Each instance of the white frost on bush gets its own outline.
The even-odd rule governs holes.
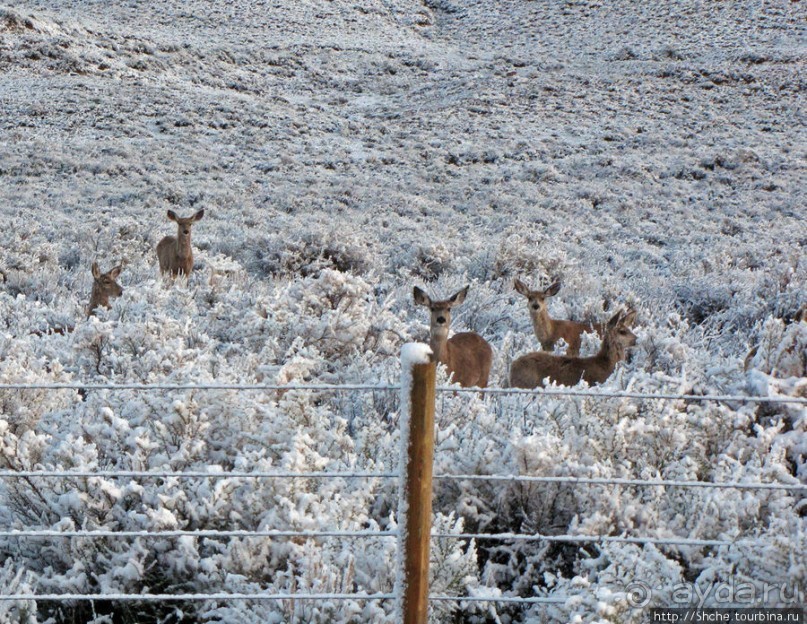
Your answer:
[[[427,337],[426,317],[411,301],[414,282],[448,293],[471,283],[468,300],[453,313],[451,332],[478,331],[495,347],[491,386],[504,385],[511,360],[538,347],[515,276],[536,285],[560,278],[563,289],[549,302],[552,317],[604,322],[620,307],[638,307],[637,346],[600,391],[805,397],[807,324],[793,321],[807,291],[803,166],[793,130],[801,127],[799,75],[803,62],[795,4],[675,2],[661,10],[635,3],[434,1],[250,3],[157,3],[140,12],[121,2],[89,3],[56,0],[0,10],[0,212],[0,384],[398,383],[400,346]],[[435,531],[597,534],[734,540],[730,548],[445,540],[432,551],[435,590],[479,596],[542,596],[562,603],[527,607],[494,602],[435,605],[433,618],[485,623],[637,621],[641,613],[627,609],[624,583],[641,574],[667,600],[671,579],[689,579],[704,591],[716,582],[804,583],[805,519],[798,492],[436,480]],[[404,410],[397,392],[44,390],[0,388],[0,465],[5,471],[70,470],[398,472]],[[807,409],[794,404],[439,394],[435,473],[807,483]],[[0,537],[0,582],[5,592],[393,592],[397,565],[396,539],[31,539]],[[0,525],[18,530],[397,530],[398,485],[394,479],[254,479],[216,478],[0,478]],[[392,602],[356,601],[246,601],[173,604],[0,604],[5,622],[132,621],[395,623]],[[185,215],[202,206],[207,212],[193,232],[195,268],[189,279],[159,276],[154,245],[175,230],[165,210]],[[87,320],[93,260],[106,269],[122,261],[122,296]],[[582,351],[595,353],[600,339],[590,334]],[[546,25],[536,46],[533,24]]]

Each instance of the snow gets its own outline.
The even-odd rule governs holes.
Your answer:
[[[402,389],[403,393],[405,388],[411,391],[411,370],[413,366],[420,364],[428,364],[431,360],[433,353],[429,345],[422,343],[409,343],[402,345],[401,349]]]
[[[275,2],[172,0],[156,3],[7,0],[0,10],[0,381],[29,388],[0,388],[0,459],[4,470],[61,476],[0,479],[0,527],[22,530],[233,530],[394,531],[398,492],[393,478],[270,479],[221,477],[230,471],[389,474],[398,468],[406,394],[398,396],[402,347],[429,334],[410,297],[413,284],[446,293],[470,283],[469,297],[452,320],[452,331],[477,331],[495,347],[491,386],[500,390],[512,359],[538,347],[514,276],[537,285],[563,281],[549,308],[553,317],[603,321],[622,305],[638,308],[637,347],[611,380],[578,396],[439,393],[435,474],[581,478],[579,483],[436,480],[434,525],[444,532],[570,535],[576,526],[614,536],[714,540],[742,537],[742,549],[606,543],[574,546],[441,540],[434,552],[435,588],[457,595],[560,598],[565,605],[443,604],[433,609],[445,621],[632,621],[639,617],[620,597],[634,577],[655,586],[662,602],[675,582],[693,581],[704,596],[711,583],[748,580],[758,587],[805,581],[793,553],[804,552],[807,529],[795,491],[661,487],[656,481],[806,482],[807,409],[801,404],[646,399],[649,394],[756,398],[806,397],[807,323],[794,321],[807,293],[803,90],[805,3],[680,0],[674,3],[405,0]],[[5,592],[132,592],[287,594],[295,589],[388,594],[394,587],[396,539],[149,538],[47,540],[0,536],[0,584]],[[392,600],[260,601],[124,606],[114,619],[164,621],[180,607],[188,620],[240,622],[394,622]],[[193,232],[195,268],[189,280],[164,281],[157,273],[155,243],[176,229],[164,212],[188,213],[207,211]],[[93,260],[106,268],[123,261],[123,297],[86,320]],[[50,622],[87,619],[81,606],[40,602],[0,606],[0,619]],[[63,476],[68,472],[118,471],[164,477]],[[319,389],[274,391],[260,385],[317,385]],[[365,385],[335,393],[327,384]]]

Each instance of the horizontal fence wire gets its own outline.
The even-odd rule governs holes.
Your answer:
[[[505,542],[551,542],[574,543],[614,543],[637,544],[649,544],[673,546],[734,546],[736,541],[669,537],[668,538],[637,536],[573,535],[556,535],[505,533],[488,534],[484,533],[433,533],[431,537],[437,539],[483,540]]]
[[[256,530],[157,530],[153,531],[139,530],[23,530],[0,530],[0,537],[13,538],[146,538],[150,539],[188,537],[203,538],[290,538],[298,537],[307,538],[322,538],[329,537],[352,538],[398,537],[398,531],[350,531],[328,530],[319,531],[315,530]]]
[[[399,537],[398,531],[291,531],[268,530],[266,531],[188,530],[141,531],[131,530],[114,531],[110,530],[1,530],[0,537],[6,538],[57,539],[72,538],[135,538],[140,539],[179,538],[184,537],[213,539],[218,538],[325,538],[332,537],[357,539],[364,538]],[[505,542],[621,543],[679,546],[733,546],[736,541],[682,538],[673,537],[667,538],[644,536],[568,535],[558,535],[503,533],[432,533],[431,538],[442,540],[454,539],[465,540],[472,539]]]
[[[565,604],[569,598],[535,597],[494,596],[469,596],[465,597],[461,596],[430,596],[429,601],[473,602],[517,603],[532,604]]]
[[[765,482],[758,483],[740,482],[717,482],[678,480],[584,477],[562,476],[492,475],[474,475],[448,474],[446,475],[435,475],[434,479],[448,480],[493,481],[519,483],[547,483],[556,484],[615,485],[646,487],[712,488],[747,490],[766,490],[807,491],[807,484],[796,484]]]
[[[294,391],[401,391],[401,384],[307,384],[287,385],[265,384],[231,384],[219,383],[197,384],[131,384],[127,383],[113,384],[86,384],[72,382],[43,384],[35,383],[10,383],[0,384],[0,390],[131,390],[135,391],[184,390],[217,391],[229,390],[236,391],[273,391],[277,392]],[[663,393],[643,393],[639,392],[583,390],[552,388],[518,389],[514,388],[464,388],[452,386],[440,386],[435,389],[439,393],[463,393],[495,395],[552,396],[568,397],[611,398],[625,398],[647,400],[681,400],[695,402],[725,402],[807,404],[806,397],[731,395],[706,395]]]
[[[110,594],[0,594],[0,601],[108,601],[153,602],[182,601],[184,602],[201,601],[236,600],[252,601],[257,600],[347,600],[370,601],[393,600],[398,597],[394,594],[386,593],[364,594],[312,593],[285,593],[271,594],[255,593],[251,594],[241,593],[180,594],[179,594]]]
[[[0,479],[11,478],[122,478],[142,479],[153,478],[159,479],[176,478],[200,479],[400,479],[400,473],[374,472],[249,472],[163,471],[136,471],[122,470],[118,471],[0,470]],[[807,491],[807,484],[764,482],[715,482],[687,480],[643,479],[596,477],[463,474],[435,474],[433,480],[502,482],[509,483],[534,483],[608,486],[614,485],[645,487],[710,488],[722,489],[755,490]]]
[[[84,383],[67,382],[63,383],[21,383],[17,384],[11,383],[0,384],[0,390],[135,390],[139,391],[178,390],[200,390],[267,391],[396,391],[402,390],[400,384],[292,384],[286,385],[264,384],[238,384],[216,383],[189,384],[177,383],[142,384],[134,383]]]
[[[696,402],[732,402],[755,403],[778,403],[807,404],[807,398],[801,397],[778,396],[724,395],[706,395],[663,393],[650,393],[619,391],[603,391],[579,389],[545,388],[524,389],[510,388],[486,388],[482,389],[462,388],[447,386],[439,386],[436,392],[453,393],[475,393],[489,395],[540,396],[579,397],[596,398],[624,398],[646,400],[680,400]]]
[[[337,600],[378,601],[395,600],[399,598],[394,594],[386,593],[364,594],[310,593],[253,594],[231,593],[188,594],[109,594],[0,594],[0,601],[101,601],[156,602],[181,601],[185,602],[204,601],[225,601],[229,600],[248,601],[291,600]],[[546,604],[565,604],[568,598],[495,596],[455,596],[440,595],[430,596],[429,601],[517,603]]]
[[[100,471],[72,470],[61,471],[57,470],[0,470],[0,478],[145,478],[165,479],[171,478],[210,479],[321,479],[362,479],[366,478],[395,479],[400,477],[400,473],[362,472],[291,472],[287,471],[273,472],[254,472],[224,471],[218,472],[196,471],[162,471],[104,470]]]

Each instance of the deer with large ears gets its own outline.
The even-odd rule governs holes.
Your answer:
[[[543,352],[531,352],[516,359],[511,366],[510,375],[510,386],[517,388],[532,388],[543,386],[545,377],[558,384],[570,386],[576,385],[581,379],[590,384],[603,383],[613,372],[618,362],[625,360],[627,349],[635,345],[637,338],[630,329],[635,321],[636,310],[621,310],[610,319],[606,325],[601,347],[597,354],[590,357],[558,356]]]
[[[100,269],[97,262],[93,262],[92,267],[93,284],[90,301],[87,310],[88,317],[94,314],[96,307],[101,306],[107,308],[111,308],[110,299],[118,297],[122,294],[123,290],[119,283],[116,281],[122,270],[122,265],[117,266],[105,273],[101,273]]]
[[[433,301],[420,287],[414,287],[413,295],[415,303],[430,308],[430,345],[437,361],[445,365],[449,374],[453,376],[453,380],[463,387],[475,387],[486,388],[493,359],[493,351],[487,341],[478,334],[473,332],[458,333],[449,339],[448,335],[451,318],[451,308],[462,303],[465,299],[469,285],[445,300]]]
[[[600,323],[586,323],[568,320],[553,319],[549,316],[546,299],[555,295],[560,291],[561,283],[557,280],[544,290],[532,290],[524,283],[516,278],[514,284],[515,290],[527,298],[531,320],[535,334],[543,349],[547,351],[552,351],[556,342],[562,338],[568,345],[566,355],[573,356],[579,356],[582,334],[588,332],[595,332],[602,336],[604,332],[604,326]]]
[[[183,218],[178,217],[172,210],[167,210],[168,219],[176,222],[178,227],[177,236],[165,236],[157,245],[157,253],[162,274],[168,273],[174,276],[182,274],[189,276],[193,267],[193,256],[191,242],[191,230],[193,223],[202,219],[205,210],[200,210],[191,217]]]

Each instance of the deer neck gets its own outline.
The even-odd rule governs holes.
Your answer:
[[[191,237],[189,233],[187,236],[182,236],[178,235],[177,240],[177,255],[182,258],[187,258],[192,256]]]
[[[553,342],[555,327],[554,322],[549,315],[546,309],[531,313],[531,319],[535,335],[538,340],[542,345]]]
[[[625,358],[626,349],[608,336],[603,338],[601,347],[596,357],[606,365],[611,371],[616,367],[617,363]]]
[[[443,329],[433,330],[430,333],[430,346],[437,361],[444,364],[448,364],[448,328]]]
[[[101,288],[94,284],[92,289],[91,296],[91,303],[91,307],[93,308],[99,305],[107,307],[109,306],[109,297]]]

